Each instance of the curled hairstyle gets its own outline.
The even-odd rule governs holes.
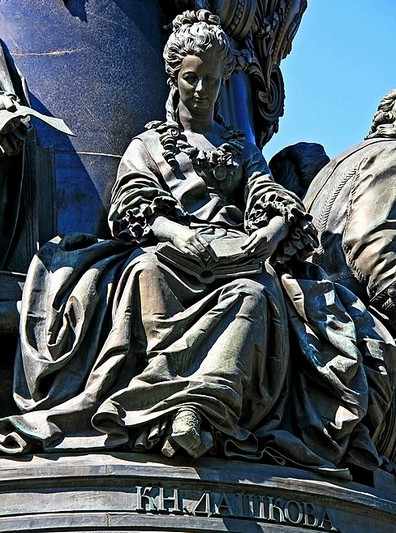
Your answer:
[[[173,30],[165,46],[163,56],[165,60],[165,70],[169,77],[170,92],[166,104],[166,122],[156,127],[160,135],[160,141],[163,147],[163,156],[173,169],[177,169],[177,162],[175,156],[177,152],[177,141],[180,136],[180,126],[178,120],[177,109],[179,98],[177,80],[183,59],[188,55],[200,56],[207,51],[213,50],[222,66],[222,78],[223,82],[229,78],[234,70],[235,60],[235,53],[232,45],[227,35],[220,26],[220,19],[207,10],[201,9],[196,12],[192,11],[187,11],[176,17],[173,22]],[[222,117],[218,111],[218,100],[215,104],[214,119],[222,125],[226,126]]]
[[[372,125],[369,134],[364,138],[368,139],[378,137],[396,137],[396,89],[393,89],[383,97],[373,118]]]
[[[170,81],[173,85],[177,85],[177,79],[183,58],[189,55],[199,56],[209,50],[214,50],[219,61],[223,65],[222,76],[224,81],[230,77],[234,68],[234,50],[228,37],[222,29],[220,25],[220,19],[209,11],[201,9],[196,12],[192,11],[187,11],[175,18],[173,22],[173,30],[165,46],[163,56],[165,60],[165,69]]]

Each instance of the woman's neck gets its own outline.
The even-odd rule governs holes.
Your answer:
[[[182,127],[186,132],[205,133],[210,131],[214,128],[214,124],[213,110],[205,113],[195,114],[194,115],[184,106],[179,104],[178,114],[180,123]]]

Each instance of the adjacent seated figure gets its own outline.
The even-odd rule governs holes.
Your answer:
[[[333,160],[321,170],[309,188],[304,201],[318,229],[319,246],[313,256],[313,261],[324,268],[331,279],[349,288],[371,309],[396,339],[396,88],[383,97],[373,118],[371,130],[363,142],[349,149]],[[396,438],[394,429],[396,421],[396,397],[387,416],[387,429],[379,448],[383,454],[395,454]]]
[[[374,117],[371,130],[363,142],[347,150],[324,167],[310,186],[305,201],[319,231],[319,246],[312,259],[325,269],[331,279],[340,283],[351,289],[367,304],[377,311],[396,338],[396,88],[382,98]]]
[[[150,123],[148,130],[134,138],[122,159],[113,191],[109,219],[114,239],[102,241],[91,235],[71,235],[51,241],[40,250],[29,268],[21,309],[20,348],[15,367],[15,399],[21,413],[0,420],[0,449],[6,453],[72,450],[113,449],[162,452],[168,457],[182,452],[196,458],[208,453],[222,457],[281,462],[348,476],[347,466],[355,465],[374,470],[381,462],[375,446],[382,436],[384,420],[393,396],[395,344],[387,331],[347,289],[333,285],[317,267],[304,261],[316,243],[315,231],[299,199],[273,181],[259,149],[246,141],[242,133],[226,126],[216,111],[222,83],[231,75],[234,60],[233,49],[216,16],[203,10],[178,15],[164,53],[170,84],[166,121]],[[157,246],[167,242],[179,253],[206,264],[219,242],[233,250],[242,237],[241,254],[255,273],[241,273],[237,267],[206,280],[160,258]]]
[[[28,126],[26,119],[15,118],[0,127],[0,271],[6,266],[9,252],[15,238],[17,227],[21,196],[23,169],[23,163],[22,150],[24,138],[26,137]],[[15,103],[28,104],[24,88],[23,79],[14,64],[4,43],[0,39],[0,113],[1,119],[4,111],[13,113],[16,109]]]
[[[50,200],[38,202],[39,190],[43,183],[42,176],[49,176],[53,171],[51,150],[40,146],[36,142],[35,131],[30,122],[30,115],[65,133],[73,134],[62,120],[45,115],[30,107],[29,94],[26,81],[16,66],[5,43],[0,39],[0,334],[17,333],[19,317],[17,306],[25,273],[38,245],[54,235],[49,219],[49,209],[44,209],[47,222],[46,228],[38,228],[38,219],[41,214],[41,204],[46,207],[50,205]]]
[[[16,102],[27,104],[27,100],[24,81],[14,64],[4,43],[0,39],[0,178],[0,333],[17,332],[19,318],[16,301],[11,301],[9,297],[14,291],[7,289],[2,271],[11,270],[10,259],[17,243],[23,219],[22,196],[25,154],[23,148],[25,139],[29,130],[29,119],[15,117],[8,121],[4,120],[4,115],[15,113],[16,109]],[[20,291],[16,290],[18,297]],[[17,289],[19,288],[15,281]]]

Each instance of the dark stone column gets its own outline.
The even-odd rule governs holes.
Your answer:
[[[106,235],[106,222],[107,202],[119,159],[133,136],[143,130],[146,121],[163,118],[167,89],[162,57],[162,49],[166,35],[162,28],[168,20],[162,12],[157,0],[64,0],[27,2],[23,0],[14,0],[1,4],[0,19],[3,38],[16,63],[28,81],[32,106],[45,113],[63,118],[76,135],[73,139],[41,123],[36,124],[39,145],[55,147],[57,215],[58,232],[85,231]]]

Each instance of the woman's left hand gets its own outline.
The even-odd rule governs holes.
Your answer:
[[[280,241],[286,237],[288,233],[288,227],[282,216],[277,216],[270,220],[267,226],[260,228],[251,234],[242,247],[246,253],[259,257],[264,260],[270,258],[275,251]]]

